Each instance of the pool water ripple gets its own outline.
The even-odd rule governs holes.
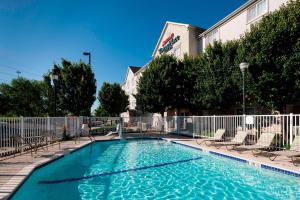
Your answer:
[[[32,175],[11,199],[50,199],[82,199],[86,200],[97,199],[202,199],[248,199],[300,199],[300,179],[264,169],[258,169],[243,163],[203,152],[183,146],[156,140],[130,140],[126,141],[115,141],[99,142],[82,149],[35,171]],[[38,184],[42,181],[48,181],[69,180],[75,177],[83,178],[79,180],[63,182],[59,184]]]

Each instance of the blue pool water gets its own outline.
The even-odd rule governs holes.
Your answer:
[[[259,169],[243,163],[207,153],[194,149],[164,141],[154,140],[126,140],[122,141],[115,141],[97,142],[36,170],[11,199],[56,199],[71,200],[82,199],[162,199],[248,199],[291,199],[300,200],[300,179],[265,169]]]

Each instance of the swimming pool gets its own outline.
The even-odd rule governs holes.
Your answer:
[[[157,199],[300,199],[300,178],[286,175],[265,169],[258,169],[247,164],[172,143],[160,140],[122,140],[115,141],[96,142],[36,170],[32,174],[13,196],[12,199],[65,199]]]

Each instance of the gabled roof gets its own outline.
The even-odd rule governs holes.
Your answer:
[[[195,26],[188,24],[179,23],[167,21],[165,24],[161,33],[158,41],[152,54],[152,58],[154,56],[156,51],[158,48],[164,34],[169,23],[170,24],[182,26],[185,26],[187,28],[192,27],[198,29],[202,31],[205,31],[205,29]]]
[[[147,68],[149,64],[152,60],[152,59],[148,62],[136,72],[136,74],[141,73]]]
[[[142,67],[130,66],[128,66],[125,78],[125,81],[120,85],[124,85],[126,82],[129,70],[131,70],[133,73],[134,74],[139,71]]]
[[[131,66],[130,66],[127,68],[131,69],[132,72],[135,73],[139,70],[141,69],[141,67]]]

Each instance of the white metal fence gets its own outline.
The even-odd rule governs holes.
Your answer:
[[[104,135],[109,133],[110,132],[116,132],[117,126],[121,121],[121,118],[119,117],[81,117],[81,124],[89,124],[91,134],[94,135]]]
[[[235,136],[238,130],[245,130],[248,134],[247,139],[247,143],[252,144],[256,143],[259,139],[262,133],[274,133],[275,137],[272,145],[276,147],[286,147],[292,144],[294,137],[300,134],[300,115],[290,114],[285,115],[235,115],[213,116],[177,116],[161,118],[163,117],[137,117],[123,118],[123,127],[124,132],[136,133],[155,132],[162,132],[188,136],[196,138],[197,137],[213,137],[215,132],[219,129],[224,129],[226,130],[224,138],[229,139],[233,139]]]
[[[80,117],[10,117],[4,118],[6,117],[0,117],[0,148],[7,147],[15,147],[15,142],[12,137],[17,135],[22,137],[28,142],[32,142],[33,139],[39,136],[42,136],[46,134],[51,131],[51,132],[60,137],[62,136],[64,128],[65,127],[69,135],[74,137],[78,135],[80,130],[81,122]]]
[[[53,131],[56,135],[61,136],[65,126],[70,136],[77,136],[79,135],[82,124],[89,124],[91,128],[92,134],[106,134],[112,131],[116,131],[117,124],[122,124],[122,129],[123,133],[169,133],[194,137],[213,137],[217,129],[226,129],[225,138],[234,138],[238,130],[245,130],[248,134],[247,139],[249,143],[256,143],[263,132],[277,133],[273,143],[275,146],[280,147],[291,145],[295,136],[300,134],[300,114],[288,114],[284,115],[236,115],[214,116],[175,116],[162,118],[158,116],[148,117],[131,117],[125,118],[113,117],[24,117],[0,118],[0,147],[14,147],[14,142],[11,136],[19,135],[28,140],[36,136],[40,136],[49,131]]]

